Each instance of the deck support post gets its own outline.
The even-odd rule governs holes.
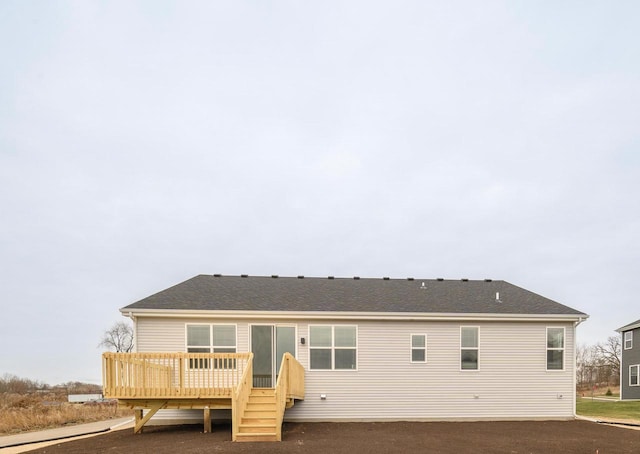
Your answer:
[[[208,406],[204,408],[204,427],[203,432],[205,433],[209,433],[212,431],[211,420],[210,408]]]
[[[143,409],[136,409],[134,410],[135,422],[136,429],[139,425],[143,417]],[[138,431],[134,429],[134,433],[141,433],[142,431],[142,427],[141,425]]]
[[[142,418],[143,410],[135,409],[135,422],[134,433],[141,433],[144,425],[152,418],[155,413],[166,405],[168,401],[161,401],[153,404],[145,416]]]

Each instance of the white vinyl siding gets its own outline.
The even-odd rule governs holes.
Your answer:
[[[570,364],[562,371],[552,374],[546,373],[546,325],[541,323],[491,322],[477,323],[480,333],[479,370],[471,372],[460,370],[460,323],[448,322],[408,322],[362,321],[358,324],[358,369],[356,373],[348,371],[316,371],[308,369],[308,359],[302,355],[310,350],[300,345],[300,360],[305,369],[305,401],[297,403],[285,413],[285,419],[290,421],[391,420],[531,419],[568,419],[574,416],[574,393],[573,370]],[[407,361],[408,340],[412,333],[428,332],[428,362],[419,367]],[[573,325],[567,324],[566,347],[565,353],[569,358],[573,353]],[[308,334],[308,327],[301,320],[298,333],[303,337]]]
[[[628,331],[624,333],[624,350],[628,350],[633,348],[633,331]]]
[[[480,369],[472,373],[460,370],[460,327],[468,324],[451,321],[385,321],[357,320],[357,327],[357,370],[311,370],[309,366],[309,320],[301,319],[269,320],[269,322],[297,325],[297,358],[305,369],[305,400],[296,402],[285,414],[285,421],[395,420],[570,419],[574,414],[574,363],[569,359],[574,357],[574,327],[572,322],[552,324],[541,322],[480,322],[472,324],[480,329],[479,358]],[[185,351],[185,323],[231,323],[237,325],[237,352],[249,352],[248,333],[250,323],[266,323],[257,319],[227,319],[223,321],[210,319],[151,318],[137,317],[138,351]],[[549,374],[546,369],[547,326],[565,328],[564,369]],[[411,334],[428,333],[428,361],[419,367],[407,360]],[[167,410],[167,421],[169,412],[182,415],[183,420],[202,421],[202,411]],[[342,321],[326,320],[326,325],[339,326]],[[306,344],[300,344],[300,338],[305,338]]]

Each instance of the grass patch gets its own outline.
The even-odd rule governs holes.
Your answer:
[[[613,420],[631,420],[640,422],[640,401],[631,402],[627,401],[607,401],[593,400],[586,398],[578,398],[576,405],[576,411],[578,415]]]
[[[28,394],[0,393],[0,436],[36,430],[59,427],[75,424],[105,420],[117,417],[131,415],[131,410],[118,409],[115,402],[111,403],[95,405],[71,404],[66,402],[67,398],[66,394],[57,394],[53,393],[43,394],[32,393]]]

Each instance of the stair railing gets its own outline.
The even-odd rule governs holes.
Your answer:
[[[285,353],[283,356],[280,367],[275,389],[276,411],[276,437],[277,441],[281,441],[282,433],[282,426],[284,414],[286,406],[289,383],[289,368],[292,357],[291,353]]]
[[[253,353],[250,353],[244,372],[239,382],[232,393],[232,440],[236,441],[239,429],[240,419],[243,414],[250,396],[253,385],[253,374],[252,370],[253,358]]]

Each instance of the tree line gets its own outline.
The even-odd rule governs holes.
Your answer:
[[[101,393],[101,385],[72,381],[52,386],[43,382],[20,377],[12,374],[4,374],[0,379],[0,393],[27,394],[37,392],[65,392],[71,394]]]
[[[594,345],[578,345],[576,348],[576,376],[578,389],[586,389],[595,386],[601,387],[606,386],[618,386],[620,381],[621,345],[621,339],[619,335],[614,336],[610,336],[603,342],[599,342]]]

